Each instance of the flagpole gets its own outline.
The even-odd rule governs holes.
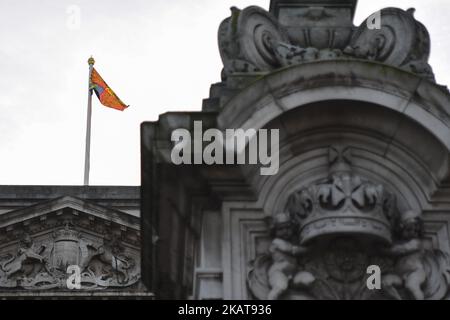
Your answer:
[[[88,105],[87,114],[86,137],[86,142],[85,157],[84,180],[84,185],[87,186],[89,185],[90,161],[90,151],[91,133],[91,129],[92,107],[92,99],[91,80],[91,76],[93,68],[95,61],[92,56],[88,59],[89,69],[88,92]]]

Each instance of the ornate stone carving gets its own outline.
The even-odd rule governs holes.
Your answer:
[[[232,16],[221,23],[219,30],[219,48],[226,73],[265,71],[280,66],[273,52],[274,44],[281,42],[289,42],[288,37],[286,32],[273,16],[264,10],[255,6],[251,6],[241,11],[235,7],[231,8]]]
[[[415,9],[410,9],[406,11],[395,8],[386,8],[381,11],[381,29],[368,30],[367,25],[367,21],[363,22],[359,28],[355,32],[349,45],[344,52],[349,55],[358,58],[379,61],[384,63],[402,68],[406,70],[420,75],[434,81],[434,76],[432,70],[427,61],[430,53],[430,37],[425,27],[413,17]]]
[[[119,238],[115,237],[106,237],[102,246],[92,255],[90,260],[88,263],[88,269],[96,278],[101,280],[102,282],[107,281],[108,285],[120,286],[125,285],[130,282],[130,279],[133,280],[132,270],[136,265],[132,258],[126,255],[124,251],[124,248],[121,243]]]
[[[0,286],[11,287],[17,286],[20,281],[28,276],[47,268],[46,259],[42,254],[45,249],[45,246],[36,246],[31,237],[27,234],[25,234],[19,244],[19,247],[16,254],[8,257],[2,262],[0,264],[1,271],[3,272],[3,276],[0,276]]]
[[[274,217],[274,221],[271,229],[274,238],[269,249],[272,262],[268,270],[268,281],[271,289],[267,297],[270,300],[277,300],[289,287],[290,281],[292,281],[293,286],[297,287],[302,286],[307,288],[313,283],[315,279],[313,275],[308,272],[299,270],[297,258],[301,257],[308,249],[297,244],[295,240],[295,226],[288,214],[280,213]]]
[[[413,211],[409,211],[402,215],[401,219],[398,224],[397,236],[398,238],[395,244],[391,247],[382,251],[386,254],[395,258],[395,264],[392,273],[385,275],[383,279],[383,287],[387,295],[395,299],[399,299],[410,298],[418,300],[430,299],[431,300],[439,300],[447,297],[450,280],[450,256],[439,250],[428,250],[424,247],[423,238],[423,223],[419,213]]]
[[[301,18],[312,21],[316,22],[325,19],[329,18],[334,17],[332,13],[329,12],[326,8],[322,7],[311,7],[307,9],[306,13],[297,15]]]
[[[387,192],[383,186],[369,181],[352,172],[351,163],[351,154],[349,149],[341,149],[331,148],[329,153],[330,161],[330,171],[328,180],[314,185],[293,194],[288,203],[286,210],[300,223],[300,243],[304,244],[321,236],[343,233],[361,233],[372,236],[387,243],[391,243],[391,234],[393,215],[393,195]]]
[[[355,28],[354,34],[344,47],[343,51],[331,44],[326,48],[304,47],[294,40],[294,36],[289,36],[285,26],[281,25],[272,14],[258,7],[253,6],[242,10],[233,7],[231,17],[223,21],[219,29],[219,47],[224,67],[225,76],[233,73],[252,72],[268,72],[281,67],[317,60],[336,59],[342,58],[349,59],[353,58],[377,61],[404,69],[434,81],[434,76],[428,61],[430,50],[430,39],[426,28],[413,17],[414,9],[406,11],[395,8],[389,8],[381,10],[381,29],[368,30],[366,20],[359,28]],[[297,28],[303,20],[306,27],[311,19],[327,19],[331,14],[324,8],[311,8],[305,14],[297,16],[298,21]]]
[[[420,213],[409,211],[399,214],[395,204],[395,198],[381,185],[370,181],[354,174],[351,166],[352,158],[350,149],[334,147],[329,152],[330,167],[328,180],[293,193],[289,198],[286,205],[286,213],[277,214],[270,225],[272,241],[267,253],[257,257],[252,263],[248,276],[248,285],[253,296],[259,299],[443,299],[448,297],[450,281],[450,256],[442,251],[426,249],[423,237],[423,225]],[[378,265],[382,271],[382,290],[369,290],[366,283],[368,275],[367,268],[372,265]]]
[[[66,224],[64,228],[58,230],[53,233],[54,242],[49,244],[53,247],[52,265],[61,270],[66,270],[69,265],[75,265],[79,263],[79,257],[80,243],[82,249],[84,246],[84,241],[80,239],[81,235],[75,230],[70,227],[70,222],[66,222]],[[84,249],[80,252],[84,253]]]
[[[303,48],[284,43],[279,43],[275,49],[275,55],[279,64],[282,66],[294,65],[299,63],[320,60],[336,59],[343,56],[342,50],[337,49],[321,49],[321,50],[311,47],[307,48]]]
[[[45,290],[52,289],[66,289],[67,267],[73,265],[79,266],[81,273],[81,290],[99,290],[110,288],[128,287],[134,284],[140,279],[139,268],[135,260],[127,251],[118,237],[106,235],[102,243],[87,239],[67,221],[64,227],[53,232],[52,237],[47,240],[41,240],[39,244],[35,243],[29,235],[25,235],[19,244],[16,255],[7,255],[0,259],[0,288],[5,289]]]

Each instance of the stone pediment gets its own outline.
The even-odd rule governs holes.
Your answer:
[[[74,215],[81,212],[95,218],[116,223],[139,231],[139,219],[123,212],[102,206],[75,197],[65,196],[56,199],[24,208],[8,212],[4,214],[0,215],[0,229],[13,225],[17,223],[21,223],[31,219],[41,219],[48,214],[63,210],[68,210],[72,209]]]
[[[0,218],[0,291],[9,290],[67,290],[68,268],[72,266],[78,267],[80,275],[80,290],[99,290],[130,287],[140,281],[140,244],[139,219],[117,210],[101,206],[73,197],[66,196],[43,203],[5,213]]]

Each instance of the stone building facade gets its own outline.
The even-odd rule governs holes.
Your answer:
[[[162,114],[157,122],[144,123],[141,128],[142,150],[142,185],[143,281],[160,298],[229,299],[447,299],[449,295],[450,240],[449,235],[450,210],[449,165],[450,135],[450,95],[447,88],[436,83],[429,61],[430,37],[426,29],[414,16],[414,10],[387,8],[380,11],[380,28],[372,28],[367,20],[359,26],[352,24],[357,0],[272,0],[269,11],[254,6],[243,9],[232,8],[231,16],[219,26],[219,49],[223,62],[222,81],[211,86],[210,97],[204,101],[202,112],[183,112]],[[279,144],[272,151],[278,151],[279,169],[276,175],[260,175],[261,164],[174,165],[171,156],[174,146],[171,133],[182,127],[195,137],[195,121],[201,121],[203,129],[279,129]],[[368,269],[374,265],[381,270],[381,290],[367,287]],[[153,241],[156,232],[160,240]]]
[[[140,200],[139,187],[81,187],[59,186],[0,186],[0,299],[58,299],[62,298],[81,299],[93,298],[102,299],[151,299],[152,296],[141,282],[140,271]],[[77,271],[79,276],[78,288],[75,277]],[[75,266],[80,270],[69,269]]]
[[[420,299],[437,300],[450,298],[450,166],[450,94],[447,87],[437,84],[428,61],[431,41],[427,30],[414,16],[414,9],[387,8],[375,15],[356,27],[353,22],[357,0],[271,0],[269,11],[253,6],[244,9],[232,8],[231,15],[221,23],[218,32],[219,51],[223,62],[222,82],[213,84],[200,112],[174,112],[161,115],[158,121],[141,125],[142,187],[0,186],[0,298],[52,298],[153,299],[243,299],[254,300],[277,299]],[[172,158],[174,147],[173,132],[181,128],[195,137],[199,122],[204,133],[209,129],[254,131],[244,149],[232,155],[248,157],[259,130],[277,130],[279,139],[267,151],[277,159],[277,173],[263,176],[264,164],[175,164]],[[367,282],[374,267],[380,269],[380,288],[369,288]],[[201,141],[203,147],[183,156],[195,158],[202,155],[209,141]],[[78,283],[71,277],[79,271]]]

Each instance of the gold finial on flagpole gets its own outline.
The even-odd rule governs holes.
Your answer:
[[[88,92],[88,100],[86,134],[86,143],[85,160],[84,181],[84,185],[87,186],[89,185],[90,163],[90,152],[91,130],[92,107],[92,98],[91,77],[94,66],[95,61],[92,56],[88,59],[89,69]]]

